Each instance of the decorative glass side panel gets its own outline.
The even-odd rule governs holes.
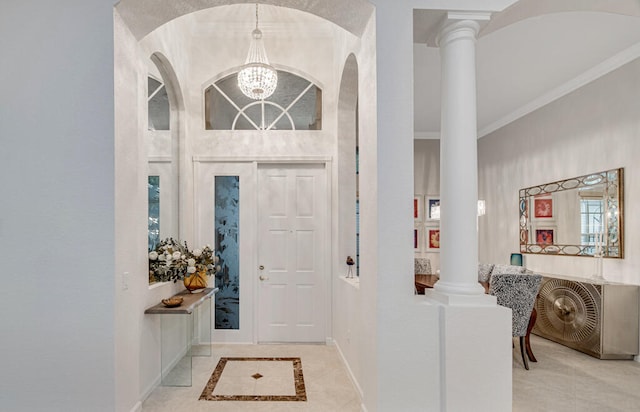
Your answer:
[[[220,271],[216,276],[215,282],[220,291],[216,294],[215,323],[215,329],[239,329],[239,214],[239,176],[215,176],[215,246],[216,254],[219,258]]]
[[[148,176],[148,251],[155,250],[155,249],[160,240],[160,176]]]
[[[308,80],[289,72],[278,71],[278,86],[274,94],[264,101],[253,101],[241,93],[237,85],[237,72],[217,81],[205,90],[205,130],[322,130],[322,92],[320,88]]]

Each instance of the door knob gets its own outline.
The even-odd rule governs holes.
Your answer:
[[[260,265],[259,268],[259,270],[264,270],[264,265]]]
[[[259,278],[261,281],[268,280],[269,278],[263,275],[260,275]]]

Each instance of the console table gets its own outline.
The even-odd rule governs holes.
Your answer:
[[[607,281],[603,279],[593,279],[554,275],[542,275],[544,276],[536,303],[538,318],[532,333],[601,359],[632,359],[638,352],[640,290],[638,286]]]
[[[161,302],[145,310],[145,314],[161,315],[161,385],[166,386],[192,386],[192,356],[211,356],[211,343],[212,315],[211,301],[218,288],[206,288],[202,292],[193,294],[185,290],[172,297],[183,297],[183,303],[176,307],[165,307]]]

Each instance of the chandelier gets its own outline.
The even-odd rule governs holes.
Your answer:
[[[262,33],[258,27],[258,4],[256,4],[256,27],[252,33],[252,39],[245,64],[242,69],[238,72],[238,86],[244,95],[255,100],[262,100],[267,98],[272,95],[276,88],[277,84],[277,72],[269,63],[262,38]]]

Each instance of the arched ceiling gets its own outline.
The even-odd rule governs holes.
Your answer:
[[[489,23],[482,29],[477,44],[478,129],[481,137],[640,56],[640,3],[636,0],[621,0],[614,3],[590,0],[521,0],[502,12],[494,15]],[[433,27],[443,15],[442,11],[419,10],[414,15],[414,126],[417,138],[437,138],[440,130],[440,61],[438,48],[426,46],[426,32],[419,27]]]
[[[238,4],[252,4],[256,1],[240,0],[122,0],[115,6],[118,12],[135,37],[139,40],[160,26],[178,17],[202,10],[214,7]],[[291,8],[310,13],[332,22],[357,36],[361,35],[373,13],[374,7],[366,0],[325,0],[321,1],[305,0],[294,1],[290,0],[261,0],[260,3],[270,5]]]
[[[520,0],[501,12],[494,14],[490,22],[482,28],[477,45],[478,113],[479,136],[483,136],[640,56],[640,0],[617,0],[613,3],[594,0]],[[445,12],[441,10],[415,10],[414,16],[414,128],[416,137],[437,138],[440,128],[440,62],[438,49],[424,44],[429,31],[436,27]],[[190,14],[196,23],[202,14],[192,12],[235,4],[253,4],[246,0],[121,0],[115,8],[139,40],[156,28],[171,20]],[[366,0],[328,0],[322,1],[264,0],[260,3],[304,11],[332,22],[355,35],[360,35],[373,14],[375,8]],[[261,26],[266,35],[272,29],[323,36],[313,30],[324,30],[319,27],[302,26],[298,18],[271,26]],[[247,32],[246,12],[236,18],[228,13],[219,13],[230,36]],[[195,36],[205,36],[209,26],[197,23],[193,28]],[[269,21],[269,7],[264,7],[265,24]]]

